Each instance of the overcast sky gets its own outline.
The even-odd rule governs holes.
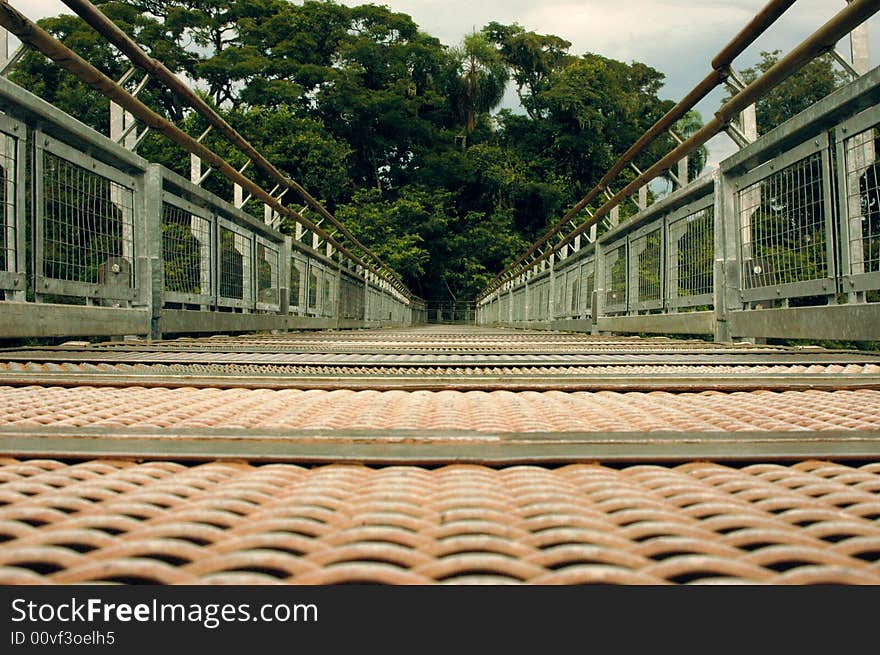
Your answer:
[[[445,44],[458,44],[465,34],[490,22],[518,23],[528,30],[558,35],[571,42],[573,54],[593,52],[628,62],[635,60],[649,64],[666,75],[666,84],[660,96],[678,101],[710,70],[710,60],[750,19],[767,0],[388,0],[378,3],[412,16],[421,29],[437,37]],[[799,0],[791,9],[734,64],[737,69],[749,67],[758,60],[760,51],[779,49],[786,52],[809,35],[844,6],[844,0]],[[11,4],[31,19],[71,12],[60,0],[9,0]],[[732,153],[734,147],[724,135],[710,142],[710,164]],[[876,65],[880,59],[880,18],[875,17],[869,22],[872,64]],[[719,105],[724,91],[717,90],[697,107],[704,117],[712,115]],[[341,0],[348,5],[364,4],[362,0]],[[848,54],[848,41],[838,46]]]

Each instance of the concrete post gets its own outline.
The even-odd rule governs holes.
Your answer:
[[[609,216],[609,223],[613,226],[617,226],[619,223],[619,217],[620,213],[619,204],[611,209]]]
[[[0,67],[4,66],[9,59],[8,38],[8,31],[4,28],[0,28]]]
[[[688,184],[688,157],[686,156],[678,161],[677,172],[678,177],[681,188]]]
[[[648,185],[644,185],[638,189],[638,199],[637,203],[640,211],[646,209],[648,204],[647,199]]]
[[[847,154],[845,158],[850,160],[850,165],[845,168],[854,171],[866,170],[876,159],[873,135],[873,130],[851,137],[851,143],[845,145]],[[870,65],[868,23],[864,22],[850,33],[851,54],[853,67],[858,74],[863,75],[869,71]],[[843,241],[844,248],[849,247],[849,252],[844,255],[844,264],[849,263],[849,270],[843,270],[844,275],[864,273],[864,247],[862,239],[849,237]],[[847,200],[850,206],[847,214],[850,218],[847,227],[850,235],[860,234],[862,230],[862,217],[861,198],[856,195],[850,195]],[[850,174],[851,179],[847,181],[850,189],[859,189],[859,176]],[[850,302],[855,302],[862,298],[859,293],[849,293]]]
[[[370,299],[369,276],[369,271],[365,270],[363,271],[364,279],[364,320],[365,324],[368,324],[371,318],[370,313]]]
[[[850,33],[850,40],[853,68],[861,75],[867,73],[870,68],[869,37],[868,30],[868,23],[865,22]]]
[[[513,326],[514,317],[513,308],[513,290],[512,285],[508,282],[508,325]]]

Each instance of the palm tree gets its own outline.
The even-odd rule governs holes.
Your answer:
[[[508,69],[493,44],[481,33],[474,32],[465,38],[462,46],[451,49],[458,75],[455,80],[452,96],[464,123],[465,131],[465,139],[475,131],[478,115],[488,113],[500,103],[503,97],[509,77]]]

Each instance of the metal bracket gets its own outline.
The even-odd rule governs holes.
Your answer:
[[[835,48],[831,48],[829,53],[853,79],[857,79],[860,75],[851,62],[841,53]]]
[[[752,142],[735,123],[729,123],[724,127],[725,131],[740,149],[744,148]]]
[[[0,69],[0,76],[6,77],[17,64],[19,61],[30,48],[25,44],[20,44],[9,58]]]

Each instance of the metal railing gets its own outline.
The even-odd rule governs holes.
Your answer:
[[[479,323],[621,332],[712,334],[720,340],[773,337],[872,340],[880,338],[880,189],[877,177],[880,129],[880,67],[857,79],[721,163],[714,175],[700,178],[575,251],[569,247],[550,257],[546,264],[525,272],[478,303]],[[553,304],[546,302],[546,289],[558,300]]]
[[[428,301],[426,304],[426,322],[430,324],[449,324],[474,325],[476,322],[476,304],[472,301],[458,301],[448,300],[446,301]]]
[[[314,248],[286,236],[242,210],[162,166],[152,164],[0,76],[0,236],[0,338],[103,335],[139,335],[156,337],[164,333],[181,333],[407,325],[424,317],[424,307],[415,299],[405,296],[392,282],[362,267],[344,252],[330,247]]]
[[[696,137],[678,147],[591,214],[591,218],[563,236],[558,225],[516,264],[503,271],[478,298],[478,323],[528,327],[638,333],[712,334],[717,340],[778,338],[880,340],[880,199],[877,176],[877,149],[880,145],[880,69],[871,70],[724,160],[712,175],[695,180],[590,242],[585,231],[660,170],[705,141],[706,134],[724,127],[717,117]],[[721,108],[719,116],[730,115],[795,70],[878,8],[855,1],[767,73]]]

